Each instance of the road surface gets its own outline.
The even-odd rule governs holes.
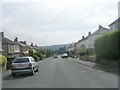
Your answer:
[[[3,83],[3,88],[118,88],[118,77],[117,75],[106,72],[101,71],[90,68],[73,61],[72,58],[64,59],[60,58],[55,58],[55,59],[51,57],[52,58],[45,59],[39,62],[39,72],[36,72],[35,75],[31,76],[27,75],[22,75],[15,77],[9,76],[11,77],[6,78],[2,83]]]

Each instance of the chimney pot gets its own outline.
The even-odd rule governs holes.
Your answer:
[[[18,42],[18,37],[17,37],[13,40],[16,42]]]
[[[91,35],[91,31],[90,33],[89,31],[88,36]]]
[[[26,44],[26,41],[24,41],[24,44]]]
[[[82,36],[82,39],[84,39],[84,36]]]
[[[99,24],[99,29],[102,28],[104,28],[100,25]]]
[[[31,43],[31,46],[33,46],[33,43]]]

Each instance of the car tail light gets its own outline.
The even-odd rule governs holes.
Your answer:
[[[32,64],[30,63],[27,65],[31,68],[32,68]]]

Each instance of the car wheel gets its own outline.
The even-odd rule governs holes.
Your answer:
[[[36,72],[40,71],[38,70],[39,66],[36,67]]]
[[[38,70],[37,68],[36,72],[40,71]]]
[[[31,75],[34,75],[35,72],[34,67],[31,73]]]
[[[38,66],[36,72],[40,71],[38,69],[38,68]]]

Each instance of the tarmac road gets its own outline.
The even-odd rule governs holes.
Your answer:
[[[101,71],[99,70],[95,70],[80,64],[73,61],[72,58],[64,59],[60,58],[55,58],[49,57],[51,58],[45,59],[39,62],[39,72],[36,72],[35,75],[31,76],[27,75],[22,75],[15,77],[10,76],[4,80],[3,79],[2,86],[4,88],[118,88],[118,77],[117,75],[106,72]]]

